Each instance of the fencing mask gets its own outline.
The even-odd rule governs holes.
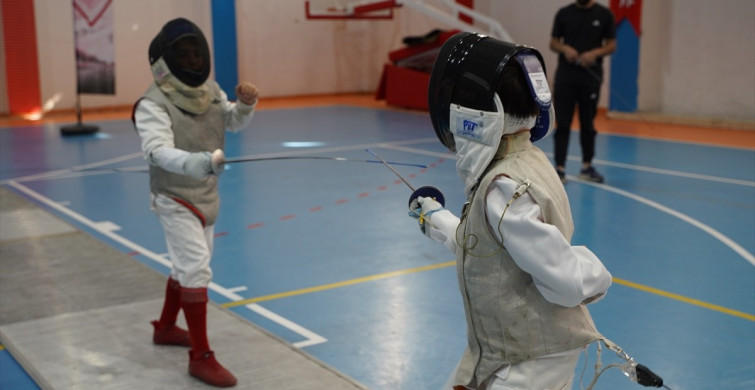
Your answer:
[[[504,66],[510,61],[517,61],[527,80],[531,96],[539,108],[538,114],[534,116],[534,124],[530,130],[531,140],[536,141],[543,137],[553,128],[554,112],[551,103],[551,95],[545,74],[545,65],[541,54],[534,48],[517,45],[475,33],[463,32],[450,37],[443,45],[437,57],[431,73],[428,91],[429,111],[434,129],[440,141],[451,151],[456,151],[455,135],[469,137],[469,122],[459,121],[457,112],[452,124],[452,112],[462,108],[498,118],[503,126],[497,130],[494,125],[488,127],[499,134],[476,134],[482,138],[491,139],[498,137],[514,125],[510,115],[504,115],[507,108],[499,99],[501,82]],[[458,109],[452,111],[452,105]],[[521,122],[523,118],[515,118]],[[523,121],[527,124],[533,121]]]
[[[211,67],[209,46],[201,30],[192,22],[183,18],[177,18],[166,23],[151,43],[149,49],[149,61],[156,79],[163,75],[155,73],[155,67],[165,73],[164,67],[157,63],[162,60],[170,73],[180,81],[190,87],[197,87],[201,85],[208,79]]]

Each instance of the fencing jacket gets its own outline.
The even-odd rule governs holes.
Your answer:
[[[463,358],[456,380],[475,389],[503,366],[582,347],[601,338],[586,307],[579,303],[572,307],[560,305],[546,299],[531,275],[517,265],[506,245],[506,238],[492,228],[499,221],[488,221],[486,212],[488,195],[497,179],[505,176],[520,184],[527,179],[531,181],[527,193],[540,209],[542,222],[555,226],[569,244],[573,231],[573,223],[567,196],[561,183],[546,156],[529,141],[529,134],[525,132],[505,137],[500,148],[505,154],[494,159],[474,193],[470,195],[471,202],[466,208],[456,234],[457,274],[465,309],[468,331],[468,349]],[[597,260],[605,289],[610,283],[610,275]],[[534,236],[531,245],[547,245],[549,240],[535,241]]]
[[[203,114],[193,115],[176,108],[154,82],[142,97],[156,103],[166,111],[170,118],[173,136],[174,148],[188,152],[199,152],[210,151],[223,148],[225,139],[225,112],[222,102],[221,92],[216,82],[208,82],[213,99],[207,110]],[[213,225],[217,217],[220,204],[217,187],[218,176],[210,175],[203,179],[196,179],[184,174],[174,173],[150,163],[150,188],[152,193],[166,195],[190,207],[206,226]]]

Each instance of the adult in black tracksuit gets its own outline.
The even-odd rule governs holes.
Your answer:
[[[596,131],[593,122],[596,114],[603,74],[602,58],[616,50],[614,18],[610,10],[592,0],[577,0],[573,3],[560,9],[555,16],[551,36],[550,49],[559,54],[554,86],[554,104],[557,126],[555,134],[555,159],[556,169],[562,182],[566,182],[565,166],[572,120],[576,104],[579,112],[580,138],[582,153],[582,165],[579,177],[586,180],[602,183],[604,178],[592,167],[592,160],[594,156]]]

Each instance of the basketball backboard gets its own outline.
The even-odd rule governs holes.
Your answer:
[[[383,0],[385,1],[373,0],[309,0],[305,2],[305,11],[307,19],[393,19],[393,8],[400,6],[393,0]]]

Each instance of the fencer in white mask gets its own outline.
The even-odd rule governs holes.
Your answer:
[[[533,48],[512,44],[481,35],[464,32],[451,37],[441,48],[432,71],[429,89],[430,114],[438,139],[457,156],[456,170],[463,182],[467,200],[460,218],[429,197],[419,197],[418,218],[426,235],[442,243],[456,254],[458,279],[467,321],[467,348],[455,372],[444,389],[570,389],[579,354],[586,345],[603,338],[596,329],[586,305],[601,300],[611,284],[611,275],[595,254],[585,247],[571,245],[573,223],[568,199],[563,186],[544,153],[533,144],[552,130],[554,121],[542,55]]]

